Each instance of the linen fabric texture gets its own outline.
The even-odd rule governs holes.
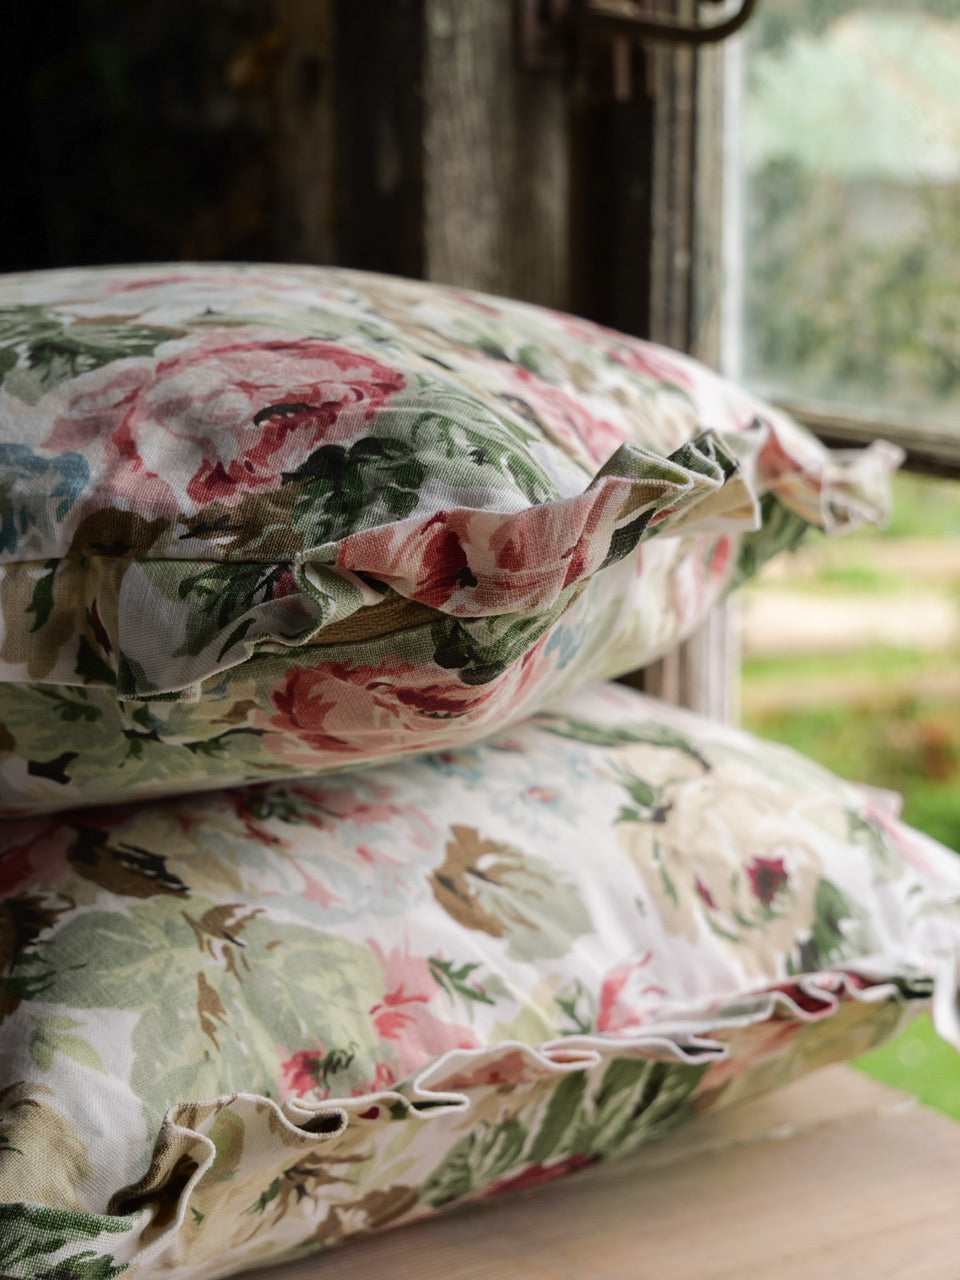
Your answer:
[[[956,855],[899,823],[887,799],[846,784],[789,750],[667,707],[617,685],[590,688],[485,743],[337,776],[6,822],[0,840],[0,1274],[20,1280],[130,1276],[199,1280],[286,1258],[507,1189],[529,1186],[634,1150],[697,1113],[781,1084],[810,1068],[869,1049],[933,998],[937,1025],[955,1040],[959,873]]]
[[[882,514],[895,449],[879,444],[859,455],[831,454],[796,424],[683,356],[564,315],[463,291],[334,269],[178,265],[60,271],[9,276],[0,281],[0,814],[45,810],[319,772],[477,739],[572,687],[646,665],[691,632],[721,591],[808,525],[839,529]]]

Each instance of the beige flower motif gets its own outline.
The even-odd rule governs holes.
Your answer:
[[[711,937],[730,948],[732,963],[749,977],[778,976],[814,923],[816,892],[824,870],[811,823],[799,810],[797,793],[759,779],[756,769],[746,770],[735,759],[716,763],[710,772],[659,783],[657,807],[619,824],[619,841],[639,875],[667,932],[695,943]]]
[[[546,959],[566,954],[575,939],[590,930],[590,918],[573,885],[546,860],[502,842],[486,839],[474,827],[452,825],[443,863],[435,869],[429,881],[436,901],[460,926],[506,940],[508,954],[523,959]]]
[[[62,1112],[43,1098],[53,1092],[44,1085],[18,1081],[0,1091],[0,1202],[13,1204],[26,1200],[70,1210],[84,1209],[78,1194],[79,1184],[92,1176],[93,1172],[84,1142]]]

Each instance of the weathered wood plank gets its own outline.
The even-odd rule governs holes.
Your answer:
[[[275,66],[268,69],[272,84],[270,118],[274,141],[270,152],[273,198],[269,201],[270,217],[269,235],[274,247],[273,257],[293,262],[328,262],[334,259],[335,174],[334,49],[333,10],[331,0],[274,0],[275,23],[269,38],[276,50]]]
[[[652,233],[649,338],[690,352],[715,368],[720,364],[723,219],[723,51],[659,48],[652,52],[656,128],[653,143]],[[717,607],[691,640],[644,671],[640,683],[647,692],[714,718],[732,721],[738,717],[740,651],[733,604]],[[693,6],[688,0],[665,3],[660,8],[689,20]]]
[[[690,639],[660,661],[644,669],[627,682],[653,696],[728,723],[738,723],[740,716],[740,696],[739,665],[741,660],[737,600],[729,598],[714,607],[702,625]]]
[[[425,278],[477,288],[558,307],[568,305],[567,237],[568,172],[563,85],[559,72],[527,72],[518,66],[512,5],[484,0],[424,0],[423,112],[424,268]]]
[[[345,265],[414,277],[424,274],[423,179],[423,4],[421,0],[380,0],[376,3],[335,0],[336,82],[335,262]]]

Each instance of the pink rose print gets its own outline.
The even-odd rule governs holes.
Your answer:
[[[3,832],[7,841],[0,862],[0,894],[14,896],[64,874],[67,869],[66,856],[73,842],[73,833],[67,825],[54,819],[39,823],[34,820],[25,820],[21,823],[10,823]],[[19,830],[22,826],[23,837],[19,839]]]
[[[163,346],[160,358],[113,363],[74,381],[72,398],[45,444],[49,448],[90,450],[96,440],[102,446],[101,482],[86,507],[127,506],[136,494],[137,510],[169,515],[180,512],[186,496],[197,510],[213,500],[233,504],[248,492],[276,488],[279,473],[296,468],[321,441],[355,438],[359,421],[366,421],[406,384],[402,374],[379,361],[333,342],[246,329],[206,331]]]
[[[532,415],[550,437],[580,461],[601,465],[630,437],[625,426],[590,412],[581,393],[550,382],[522,366],[499,363],[492,381],[500,394],[508,403],[516,401],[522,417]]]
[[[666,997],[666,991],[657,985],[637,983],[637,976],[651,961],[652,953],[648,952],[638,959],[618,965],[608,971],[602,983],[596,1025],[598,1031],[614,1034],[626,1035],[644,1025],[651,1009]]]
[[[786,444],[772,427],[760,451],[758,461],[758,471],[766,488],[773,487],[782,477],[790,477],[792,486],[803,488],[815,493],[824,488],[823,458],[817,451],[814,441],[812,449],[806,440],[790,438]]]
[[[344,1091],[330,1084],[337,1072],[349,1068],[353,1058],[352,1052],[321,1047],[298,1051],[281,1064],[281,1097],[283,1101],[292,1096],[301,1096],[312,1091],[323,1099]],[[371,1077],[363,1082],[351,1084],[348,1095],[356,1097],[373,1092],[390,1089],[399,1078],[393,1066],[385,1062],[377,1062]]]
[[[695,879],[695,889],[698,895],[706,907],[713,911],[718,910],[717,905],[713,897],[708,888],[701,878],[698,875]]]
[[[922,833],[897,820],[901,797],[893,795],[887,797],[875,791],[862,793],[863,814],[865,818],[874,825],[909,866],[938,882],[952,884],[956,878],[956,854]]]
[[[291,764],[323,765],[325,756],[353,754],[358,760],[409,751],[434,751],[462,743],[464,724],[474,733],[503,726],[506,714],[512,720],[521,718],[533,697],[541,693],[554,664],[546,633],[498,678],[478,686],[462,683],[454,670],[448,674],[438,667],[432,672],[400,659],[373,667],[329,662],[320,669],[296,665],[289,669],[282,683],[271,694],[275,711],[258,716],[258,725],[266,731],[262,740],[264,747]]]
[[[267,744],[286,755],[292,750],[336,753],[399,749],[403,735],[412,728],[422,733],[427,721],[436,721],[439,729],[445,720],[473,719],[496,692],[497,681],[481,686],[464,686],[452,673],[447,680],[430,683],[428,675],[412,663],[400,661],[375,667],[330,663],[319,669],[294,665],[272,697],[276,711],[267,724],[281,736],[296,735],[292,745],[268,735]]]
[[[398,1068],[401,1075],[406,1075],[427,1064],[449,1050],[480,1048],[480,1043],[472,1029],[440,1018],[428,1007],[441,991],[431,971],[428,959],[411,955],[409,950],[396,947],[385,953],[373,939],[367,943],[383,964],[385,995],[370,1011],[374,1025],[382,1038],[394,1042],[399,1061]]]
[[[447,998],[435,981],[427,958],[414,956],[405,948],[395,947],[385,953],[373,939],[368,944],[383,966],[383,996],[370,1007],[369,1016],[386,1052],[366,1078],[358,1079],[354,1067],[355,1051],[321,1044],[295,1053],[280,1065],[284,1096],[304,1094],[313,1091],[323,1098],[343,1091],[336,1080],[346,1072],[351,1072],[350,1097],[390,1088],[399,1080],[431,1062],[450,1049],[479,1049],[480,1043],[472,1029],[441,1018],[428,1006],[439,997],[445,1003]]]
[[[610,334],[612,340],[606,352],[612,361],[653,380],[691,390],[696,387],[701,371],[691,367],[691,362],[678,353],[652,343],[638,341],[629,344],[615,341],[618,335]]]
[[[701,371],[680,353],[645,340],[626,341],[622,333],[604,326],[559,312],[550,313],[567,336],[585,344],[592,351],[602,351],[608,360],[653,379],[685,387],[693,387]]]
[[[413,517],[349,534],[338,541],[337,565],[352,572],[369,572],[403,596],[454,615],[477,617],[549,607],[565,588],[596,573],[605,560],[618,527],[626,519],[634,519],[641,513],[629,507],[634,485],[628,478],[608,475],[575,497],[532,506],[513,514],[460,508],[441,511],[428,518]],[[662,508],[657,517],[664,519],[669,511]]]

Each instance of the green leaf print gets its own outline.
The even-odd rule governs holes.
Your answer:
[[[44,1206],[0,1204],[0,1267],[4,1276],[19,1280],[108,1280],[126,1270],[126,1264],[117,1264],[113,1255],[86,1248],[65,1253],[72,1246],[96,1242],[101,1250],[106,1242],[101,1237],[123,1234],[136,1229],[129,1219],[80,1212],[64,1211]]]
[[[505,481],[532,505],[560,498],[560,492],[531,454],[531,446],[542,443],[544,428],[527,404],[513,397],[499,396],[504,408],[513,408],[512,414],[479,403],[470,396],[456,393],[451,387],[439,388],[435,382],[426,384],[425,394],[436,408],[420,413],[412,424],[411,435],[419,456],[436,459],[433,474],[451,474],[461,486],[469,479],[472,488],[477,485],[503,490]],[[392,402],[392,409],[399,409],[406,398],[398,395]],[[415,407],[419,409],[423,401],[416,401]],[[582,466],[571,462],[578,472]]]
[[[48,620],[52,611],[54,603],[54,584],[57,567],[61,561],[57,558],[46,560],[44,567],[46,571],[42,577],[38,579],[33,591],[30,602],[27,606],[26,611],[35,615],[35,620],[30,629],[31,634],[42,628]]]
[[[85,1038],[71,1033],[77,1028],[83,1026],[83,1022],[61,1015],[33,1018],[34,1028],[29,1044],[29,1051],[32,1059],[42,1070],[47,1071],[52,1067],[55,1055],[59,1052],[83,1065],[105,1074],[106,1069],[98,1052]]]
[[[664,799],[664,788],[654,786],[640,778],[627,776],[620,779],[622,785],[633,802],[633,806],[622,806],[616,817],[616,822],[645,822],[662,823],[666,821],[673,806],[672,801]]]
[[[580,1117],[587,1086],[587,1072],[575,1071],[562,1078],[553,1092],[535,1137],[525,1159],[531,1163],[542,1163],[561,1154],[565,1154],[573,1150],[571,1139]]]
[[[810,529],[809,523],[782,503],[775,494],[767,494],[760,500],[761,522],[757,530],[744,532],[740,538],[736,570],[728,590],[735,588],[756,575],[765,563],[775,555],[796,549]]]
[[[218,630],[257,604],[273,599],[275,588],[286,570],[284,566],[231,562],[206,564],[200,571],[184,578],[177,584],[176,592],[178,599],[185,600],[194,597],[208,614]],[[197,644],[191,644],[184,652],[198,653],[207,643],[205,638]]]
[[[526,368],[531,372],[542,377],[546,377],[546,370],[541,349],[535,345],[525,344],[518,348],[516,355],[516,363]]]
[[[63,722],[80,722],[93,723],[101,717],[102,710],[88,701],[88,694],[83,688],[77,687],[71,689],[70,697],[53,687],[37,685],[35,689],[36,694],[53,704],[54,714]]]
[[[506,939],[508,955],[525,960],[556,957],[568,952],[575,938],[590,931],[590,918],[577,891],[548,860],[528,854],[508,844],[484,839],[475,828],[452,826],[444,862],[435,868],[430,881],[435,898],[443,909],[462,926]]]
[[[125,319],[91,322],[62,315],[41,305],[25,305],[0,309],[0,381],[8,381],[8,390],[22,400],[33,403],[59,383],[121,359],[151,355],[161,343],[181,335],[182,331],[165,327],[135,324]]]
[[[431,973],[438,985],[451,995],[458,995],[466,1001],[483,1003],[492,1005],[496,1003],[481,987],[470,981],[471,975],[481,966],[476,962],[466,962],[456,968],[453,961],[430,957],[429,962]]]
[[[90,643],[85,636],[81,634],[77,644],[75,672],[87,686],[100,686],[111,687],[116,684],[117,675]]]
[[[473,619],[440,617],[431,629],[434,661],[443,668],[456,670],[463,684],[474,685],[489,683],[525,654],[563,612],[570,594],[567,590],[549,611],[538,611],[530,616],[506,614]]]
[[[562,1029],[562,1034],[590,1034],[594,1031],[596,1016],[596,999],[587,993],[581,980],[577,979],[568,990],[570,994],[554,994],[554,1002],[569,1021],[570,1027]],[[586,1007],[581,1011],[581,1001]]]
[[[595,1091],[583,1108],[571,1140],[570,1150],[587,1154],[602,1153],[606,1156],[623,1155],[637,1148],[649,1137],[662,1133],[686,1119],[686,1106],[708,1066],[682,1063],[666,1063],[639,1058],[621,1057],[611,1061]]]
[[[485,1121],[454,1146],[446,1158],[422,1186],[422,1201],[435,1208],[439,1208],[488,1185],[517,1167],[520,1162],[527,1137],[527,1131],[517,1118],[509,1118],[498,1125]]]
[[[879,876],[884,880],[893,879],[899,874],[902,866],[901,857],[890,841],[874,822],[868,820],[855,809],[851,808],[846,810],[850,838],[855,842],[865,847]]]
[[[369,527],[385,518],[403,519],[415,509],[428,470],[411,440],[367,436],[350,445],[326,444],[314,451],[295,471],[283,475],[284,484],[296,484],[298,496],[293,508],[293,524],[298,529],[309,529],[309,540],[315,544],[338,539],[362,527]],[[363,518],[372,511],[380,513],[380,519]]]
[[[119,912],[92,911],[72,918],[42,946],[46,977],[42,1000],[85,1008],[132,1011],[139,1014],[132,1035],[131,1087],[144,1099],[149,1127],[155,1130],[169,1105],[235,1091],[252,1091],[275,1097],[283,1058],[322,1037],[327,1045],[350,1045],[355,1049],[345,1086],[372,1078],[383,1051],[367,1011],[383,996],[382,968],[367,947],[296,924],[271,922],[247,905],[162,895]]]
[[[0,385],[9,372],[17,365],[19,358],[19,354],[16,347],[9,346],[0,348]]]
[[[542,711],[535,718],[536,725],[552,735],[601,747],[616,747],[634,744],[641,744],[679,751],[695,762],[707,773],[712,769],[711,761],[679,731],[669,726],[654,722],[643,722],[614,728],[595,724],[572,717]]]
[[[851,951],[850,931],[857,919],[856,910],[839,888],[826,878],[821,878],[817,885],[814,900],[814,921],[809,938],[799,944],[796,959],[790,959],[787,966],[790,973],[818,972],[840,963]]]

